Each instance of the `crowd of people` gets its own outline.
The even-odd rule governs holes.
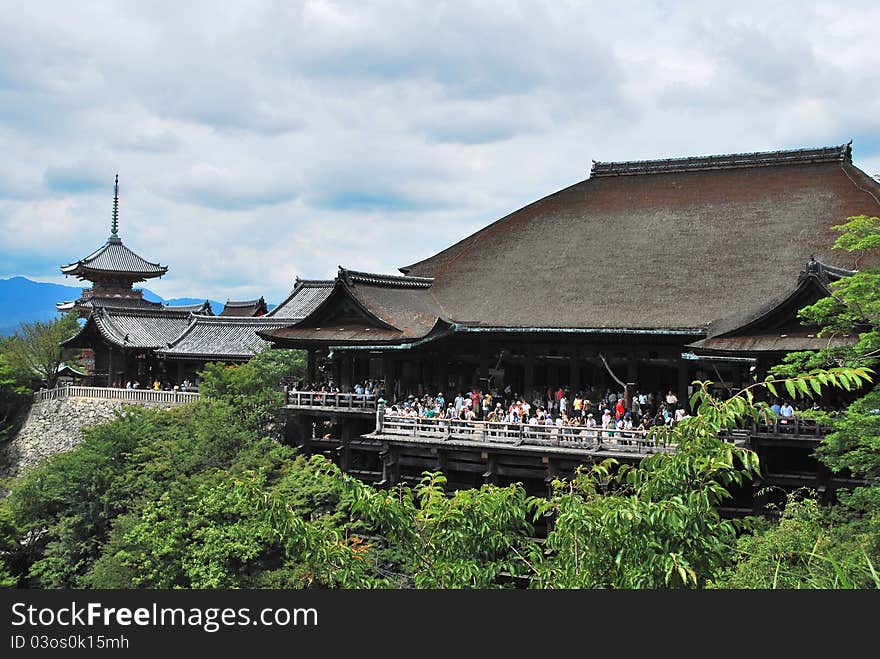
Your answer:
[[[569,426],[606,429],[646,431],[656,426],[671,428],[689,416],[684,404],[673,390],[651,392],[638,389],[628,394],[607,388],[603,391],[593,388],[572,392],[568,386],[548,387],[525,396],[513,392],[510,386],[485,391],[476,387],[447,396],[445,392],[430,394],[426,386],[420,384],[413,393],[387,402],[384,415],[408,418],[480,421],[565,427]],[[343,389],[330,382],[285,384],[285,391],[307,391],[336,394],[374,395],[385,398],[385,388],[381,380],[363,380]],[[774,418],[763,421],[782,427],[791,423],[804,410],[814,411],[822,409],[816,400],[808,407],[803,401],[773,400],[770,406]]]
[[[162,381],[157,378],[151,382],[147,381],[144,385],[138,380],[127,380],[124,385],[125,389],[143,389],[159,391],[171,391],[194,392],[198,391],[197,385],[188,379],[184,379],[180,384],[172,384],[169,380]],[[121,381],[114,381],[111,387],[118,388],[123,388]]]
[[[512,393],[508,387],[501,391],[485,392],[478,388],[473,388],[466,392],[459,392],[448,400],[442,391],[435,395],[410,396],[387,407],[386,415],[414,418],[466,420],[564,427],[578,427],[646,431],[657,425],[671,427],[688,416],[674,392],[670,390],[664,395],[637,391],[629,396],[609,389],[602,392],[581,390],[573,394],[568,387],[560,386],[527,396]]]

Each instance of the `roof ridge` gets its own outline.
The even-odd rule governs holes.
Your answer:
[[[434,281],[434,277],[421,277],[405,275],[397,275],[357,271],[344,268],[339,266],[337,277],[348,284],[353,283],[364,283],[382,286],[386,286],[410,288],[430,288]]]
[[[710,170],[728,169],[822,162],[852,162],[851,141],[846,144],[834,146],[755,152],[659,159],[609,162],[593,161],[590,178],[596,177]]]

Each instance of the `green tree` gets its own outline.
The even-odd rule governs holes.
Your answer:
[[[282,383],[294,381],[301,378],[305,371],[305,352],[297,350],[268,349],[262,351],[245,364],[234,366],[217,363],[206,364],[199,389],[203,396],[226,402],[240,413],[248,426],[258,433],[279,438],[284,425],[283,392]]]
[[[490,486],[447,494],[442,474],[426,473],[416,489],[403,486],[380,492],[342,473],[319,455],[312,460],[344,483],[353,498],[350,514],[368,530],[360,544],[342,543],[340,535],[304,520],[257,484],[239,480],[236,489],[285,540],[285,546],[306,557],[318,572],[325,558],[332,556],[333,573],[349,575],[340,585],[357,588],[370,581],[373,569],[389,577],[393,584],[427,588],[489,587],[510,576],[528,577],[536,587],[551,588],[613,587],[620,588],[702,587],[731,560],[738,528],[736,522],[721,519],[717,506],[730,496],[729,488],[758,473],[757,455],[719,439],[719,432],[767,412],[767,404],[755,400],[754,391],[761,388],[791,387],[809,396],[826,385],[839,386],[843,379],[858,385],[871,375],[864,369],[835,369],[829,372],[819,371],[790,380],[773,380],[757,383],[726,401],[715,400],[709,393],[710,382],[702,382],[691,401],[697,415],[678,424],[673,430],[659,429],[652,434],[656,441],[676,446],[675,452],[656,454],[629,468],[610,460],[580,472],[572,481],[556,481],[550,499],[528,498],[519,484],[504,488]],[[532,539],[529,512],[537,519],[548,515],[553,526],[543,547]]]
[[[19,384],[29,384],[34,380],[42,382],[50,389],[56,385],[58,373],[61,364],[74,358],[74,351],[62,350],[60,343],[76,334],[80,330],[76,317],[70,313],[48,322],[37,321],[30,323],[22,323],[19,328],[4,344],[3,353]]]
[[[710,581],[711,588],[762,589],[880,588],[880,582],[875,567],[880,556],[880,517],[875,515],[859,521],[840,515],[838,510],[820,505],[810,492],[798,492],[789,496],[777,522],[764,521],[752,532],[741,536],[737,541],[735,560]]]
[[[0,441],[10,438],[17,426],[17,422],[20,418],[22,410],[26,407],[30,398],[31,390],[20,382],[4,351],[4,341],[0,345]]]

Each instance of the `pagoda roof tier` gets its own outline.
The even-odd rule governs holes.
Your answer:
[[[163,276],[167,271],[168,267],[147,261],[125,246],[119,238],[112,238],[101,247],[83,259],[61,267],[62,273],[66,275],[74,275],[81,279],[90,280],[96,276],[107,275],[123,276],[135,280],[143,280]]]
[[[87,339],[91,332],[96,331],[109,343],[124,348],[154,349],[166,346],[182,334],[189,327],[193,313],[188,311],[166,308],[150,310],[146,309],[132,309],[97,306],[92,311],[79,333],[61,344],[66,347],[89,347]]]
[[[877,215],[880,208],[880,183],[852,165],[850,145],[814,149],[629,163],[597,163],[591,177],[519,209],[431,257],[400,270],[407,275],[433,279],[425,294],[448,320],[467,325],[515,328],[640,328],[645,329],[706,328],[719,320],[774,300],[811,254],[831,268],[852,269],[854,255],[831,249],[838,235],[832,227],[857,214]],[[877,255],[863,258],[864,267],[880,265]]]
[[[257,335],[256,331],[270,331],[284,326],[290,322],[285,319],[260,318],[246,318],[196,315],[192,317],[189,325],[182,334],[157,351],[158,356],[169,359],[235,361],[248,360],[268,344]]]
[[[262,296],[255,300],[237,301],[227,300],[219,316],[228,317],[258,317],[266,314],[268,311],[267,304]]]
[[[163,303],[149,301],[142,298],[117,296],[115,297],[90,297],[72,301],[67,301],[56,304],[56,308],[62,312],[77,310],[90,311],[99,307],[126,310],[146,310],[153,311],[168,310],[174,312],[192,313],[210,315],[214,315],[208,301],[191,305],[167,305]]]

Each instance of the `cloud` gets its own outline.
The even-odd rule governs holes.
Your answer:
[[[152,287],[163,296],[283,298],[296,276],[333,277],[337,265],[389,272],[435,253],[501,216],[588,176],[591,161],[685,156],[843,143],[853,138],[856,162],[870,174],[880,173],[880,51],[873,46],[880,9],[875,3],[709,2],[700,4],[624,1],[613,5],[575,2],[344,3],[327,0],[176,3],[169,0],[155,3],[15,3],[0,13],[0,227],[0,263],[9,273],[56,278],[58,265],[82,257],[106,240],[115,172],[121,173],[121,234],[126,244],[146,258],[169,265],[169,273]]]
[[[295,199],[296,189],[294,183],[275,173],[230,168],[202,163],[197,163],[165,187],[165,194],[176,200],[218,210],[250,210],[260,206],[280,204]]]
[[[51,191],[74,194],[108,188],[108,179],[111,175],[113,169],[107,166],[101,167],[90,163],[79,162],[70,164],[53,166],[46,169],[44,176],[44,182]]]

